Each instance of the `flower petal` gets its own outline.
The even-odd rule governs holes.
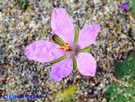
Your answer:
[[[71,18],[70,19],[69,15],[64,8],[57,8],[59,9],[54,9],[52,13],[51,26],[53,31],[61,38],[68,43],[71,44],[73,43],[74,35],[74,28]]]
[[[24,54],[30,59],[44,63],[42,62],[48,62],[60,57],[63,55],[64,55],[64,51],[59,50],[60,46],[57,45],[47,41],[41,40],[37,41],[36,41],[31,44],[27,46],[26,47],[24,51]]]
[[[129,6],[129,2],[124,3],[122,4],[122,8],[124,11],[128,11]]]
[[[77,58],[77,64],[79,72],[83,75],[88,76],[95,76],[97,64],[95,59],[91,54],[87,53],[79,53],[76,58]]]
[[[52,66],[52,69],[50,74],[51,78],[55,81],[59,81],[63,78],[67,77],[72,71],[73,67],[73,62],[72,57],[68,57],[68,58],[58,63],[56,63],[56,64]]]
[[[77,47],[80,49],[81,49],[92,44],[95,40],[100,30],[100,26],[96,24],[88,26],[87,26],[83,28],[80,32],[79,36],[78,43]]]

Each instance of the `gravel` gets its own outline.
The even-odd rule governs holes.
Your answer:
[[[37,99],[20,99],[14,100],[20,102],[54,102],[56,95],[58,91],[62,90],[71,85],[77,86],[77,88],[75,96],[76,102],[107,102],[107,101],[103,94],[107,87],[113,82],[112,78],[113,74],[114,62],[117,60],[122,61],[127,58],[130,51],[134,49],[135,45],[135,19],[130,12],[124,12],[121,8],[121,4],[125,1],[117,0],[112,1],[110,0],[85,0],[87,1],[81,0],[30,0],[28,8],[25,10],[21,9],[17,1],[13,0],[0,0],[0,97],[4,94],[13,94],[20,95],[27,94],[38,95],[41,97]],[[94,42],[93,46],[94,46],[90,53],[95,57],[98,64],[96,76],[94,77],[88,77],[82,76],[79,72],[75,72],[66,78],[59,82],[55,82],[51,80],[49,74],[51,67],[45,68],[43,64],[33,61],[27,59],[23,52],[26,45],[27,45],[39,39],[50,40],[49,32],[53,33],[50,26],[50,19],[52,10],[57,7],[64,7],[69,13],[73,19],[74,24],[76,27],[78,19],[80,22],[80,27],[83,28],[83,26],[93,24],[101,24],[101,30],[96,41]],[[2,102],[3,100],[1,97],[0,100]]]

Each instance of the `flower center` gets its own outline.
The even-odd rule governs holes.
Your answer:
[[[67,52],[71,50],[72,50],[71,45],[70,47],[68,43],[63,43],[61,46],[60,50],[63,50]]]

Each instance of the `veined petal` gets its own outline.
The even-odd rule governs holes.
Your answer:
[[[82,49],[87,46],[91,45],[95,40],[100,30],[100,26],[96,24],[88,26],[87,26],[83,28],[80,32],[79,36],[78,43],[77,47],[80,49]]]
[[[77,58],[76,56],[77,62],[77,64],[79,72],[83,75],[88,76],[95,76],[97,64],[94,57],[90,54],[88,53],[78,53]]]
[[[66,43],[73,44],[74,34],[74,28],[71,18],[70,19],[69,15],[64,8],[57,8],[59,9],[54,9],[52,13],[51,20],[51,25],[52,29],[59,37],[63,39]]]
[[[57,58],[58,58],[65,54],[65,52],[60,50],[59,48],[61,47],[57,45],[47,41],[41,40],[38,41],[36,41],[29,45],[27,45],[24,51],[24,53],[29,59],[41,62],[43,63],[44,62],[49,62],[56,59]]]
[[[73,67],[73,62],[72,57],[68,57],[68,58],[58,63],[56,63],[56,64],[52,66],[52,69],[50,74],[51,78],[55,81],[59,81],[63,78],[67,77],[72,71]]]

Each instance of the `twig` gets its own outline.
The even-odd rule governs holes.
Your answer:
[[[113,81],[121,84],[125,86],[129,85],[128,84],[128,83],[125,82],[116,78],[115,76],[112,76]]]

